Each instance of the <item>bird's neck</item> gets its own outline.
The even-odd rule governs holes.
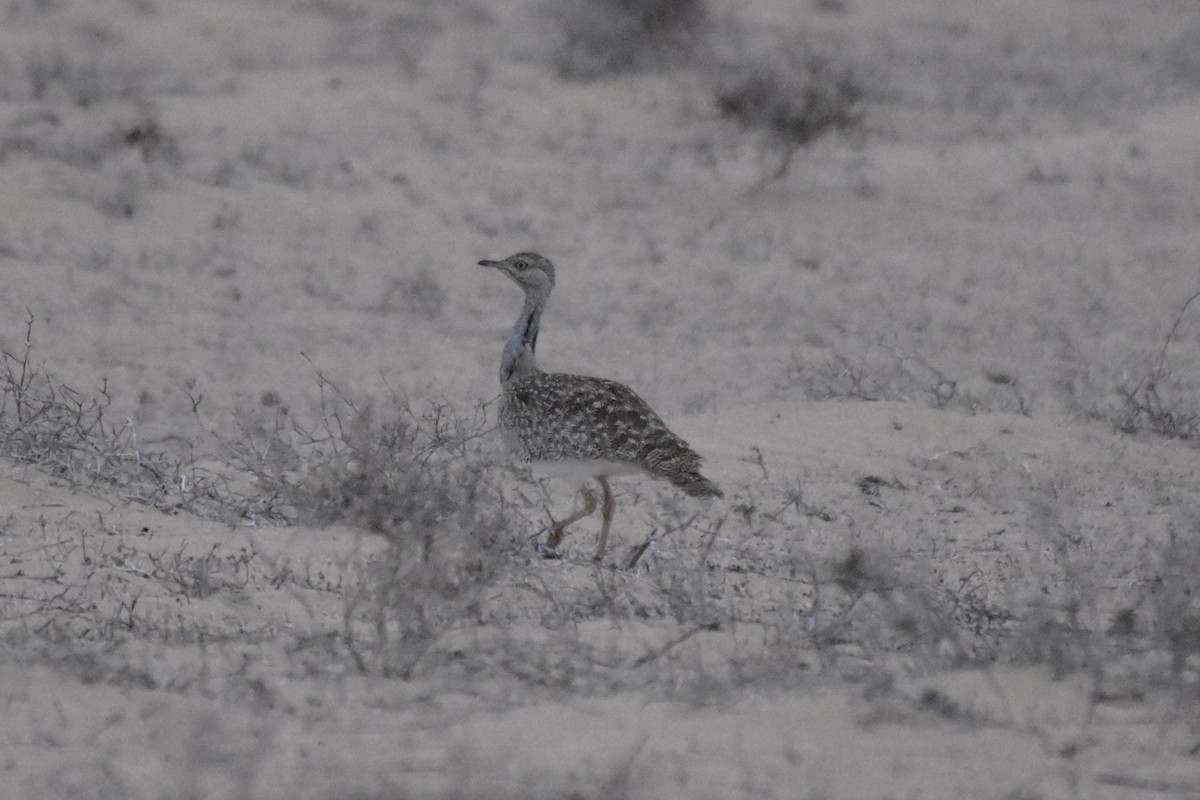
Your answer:
[[[548,299],[548,292],[528,292],[525,298],[525,302],[504,349],[500,371],[500,378],[502,383],[522,378],[538,372],[535,351],[541,316]]]

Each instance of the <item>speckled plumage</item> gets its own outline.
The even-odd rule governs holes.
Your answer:
[[[667,479],[689,494],[696,496],[720,496],[719,489],[698,472],[701,459],[684,440],[672,433],[658,415],[631,389],[614,381],[580,375],[538,372],[526,377],[504,382],[499,415],[500,428],[509,447],[524,460],[553,462],[565,459],[629,462],[656,477]]]
[[[541,317],[554,285],[554,267],[545,257],[532,253],[518,253],[502,261],[479,261],[481,266],[499,269],[525,290],[525,302],[503,351],[500,372],[502,395],[498,424],[507,444],[523,460],[548,464],[567,462],[584,465],[588,475],[597,479],[603,491],[602,526],[595,560],[601,559],[615,505],[607,477],[623,471],[638,471],[669,481],[691,496],[722,497],[719,488],[699,472],[701,457],[682,439],[670,431],[660,417],[633,390],[615,381],[564,373],[545,373],[537,367],[535,352]],[[566,526],[596,510],[596,497],[586,483],[580,489],[584,505],[565,520],[555,523],[546,544],[551,550],[563,537]]]

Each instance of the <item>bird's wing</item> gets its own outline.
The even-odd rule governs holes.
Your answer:
[[[540,373],[511,383],[508,388],[511,402],[530,423],[520,426],[519,434],[526,451],[535,459],[585,458],[634,462],[653,472],[666,461],[691,470],[699,466],[701,459],[682,439],[674,434],[644,400],[631,389],[614,381],[591,377],[557,373]]]

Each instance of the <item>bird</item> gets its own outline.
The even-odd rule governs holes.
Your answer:
[[[546,541],[537,547],[546,557],[554,558],[568,526],[592,514],[599,503],[590,481],[595,480],[600,489],[601,528],[593,561],[602,562],[616,505],[609,480],[617,475],[640,474],[668,481],[692,497],[723,497],[717,485],[699,472],[702,459],[685,440],[674,434],[646,402],[629,387],[617,381],[582,375],[541,371],[535,353],[542,318],[555,283],[555,269],[550,260],[534,252],[520,252],[501,260],[480,260],[477,265],[502,272],[524,291],[524,303],[502,352],[499,375],[502,390],[498,412],[498,426],[507,447],[522,460],[535,466],[541,472],[578,481],[582,504],[564,519],[552,522]]]

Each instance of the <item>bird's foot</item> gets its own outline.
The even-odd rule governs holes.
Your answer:
[[[562,555],[553,547],[544,543],[538,542],[535,547],[537,552],[545,559],[561,559]]]

